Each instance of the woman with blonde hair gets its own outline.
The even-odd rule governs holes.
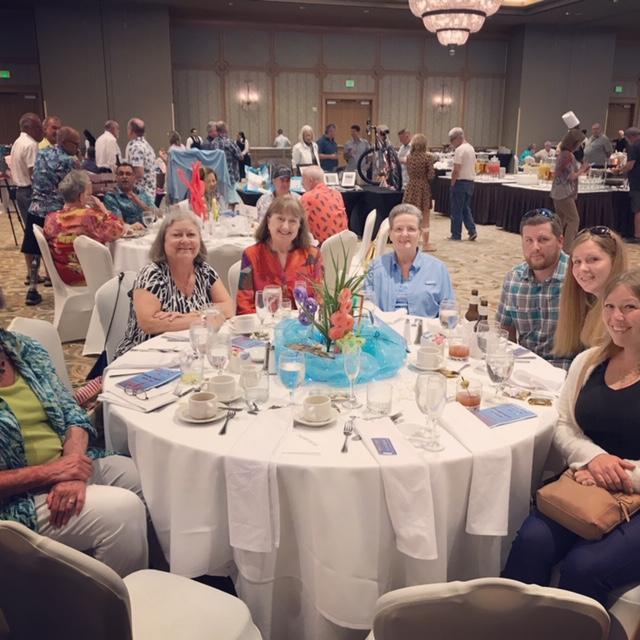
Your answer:
[[[315,136],[312,127],[308,125],[305,125],[300,129],[299,140],[292,148],[292,167],[294,171],[298,170],[298,174],[301,175],[298,168],[311,165],[320,165],[318,146],[315,140]]]
[[[435,247],[429,243],[429,222],[432,198],[430,184],[435,176],[435,158],[427,152],[427,140],[423,134],[415,134],[410,143],[411,150],[407,158],[407,171],[409,179],[404,192],[403,203],[414,205],[422,212],[422,219],[421,241],[423,250],[428,251],[436,251]]]
[[[577,482],[615,492],[640,493],[640,439],[637,432],[640,419],[640,269],[625,273],[609,282],[603,294],[602,319],[606,332],[601,344],[578,355],[570,367],[559,402],[559,418],[554,437],[554,443],[573,471]],[[548,586],[556,564],[560,571],[559,587],[594,598],[606,607],[612,590],[640,582],[640,555],[637,551],[640,540],[640,516],[636,515],[618,526],[599,540],[587,542],[558,523],[534,509],[522,525],[513,544],[502,577]]]
[[[583,229],[576,237],[571,248],[570,259],[571,270],[565,278],[560,299],[559,318],[554,340],[554,356],[568,358],[574,356],[586,348],[594,346],[604,335],[605,329],[601,322],[602,294],[608,282],[616,278],[627,269],[627,253],[625,245],[620,236],[604,225]]]

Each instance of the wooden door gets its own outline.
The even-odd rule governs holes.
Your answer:
[[[606,132],[607,137],[612,140],[618,138],[618,131],[627,129],[633,125],[635,106],[632,102],[627,103],[613,103],[609,104]]]
[[[12,144],[19,135],[19,119],[24,113],[31,112],[35,113],[41,116],[42,112],[40,100],[38,95],[34,93],[11,93],[0,92],[0,144]]]
[[[336,141],[341,148],[350,138],[350,129],[353,124],[358,124],[361,128],[361,136],[366,138],[366,126],[367,120],[371,120],[372,108],[372,101],[369,99],[332,99],[328,98],[325,102],[325,125],[332,123],[336,125]],[[339,164],[343,164],[342,157]]]

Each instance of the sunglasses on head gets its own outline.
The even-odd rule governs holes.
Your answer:
[[[577,235],[577,237],[587,232],[592,235],[599,236],[603,236],[611,238],[613,237],[610,229],[606,226],[598,225],[600,226],[596,226],[582,229]]]
[[[546,218],[550,220],[557,219],[557,215],[549,209],[542,208],[536,209],[528,211],[522,216],[522,220],[524,220],[539,216]]]

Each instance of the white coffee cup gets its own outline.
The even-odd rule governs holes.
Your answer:
[[[238,315],[233,320],[233,329],[238,333],[251,333],[255,330],[256,326],[256,317],[253,315]]]
[[[218,411],[217,398],[215,393],[207,392],[198,392],[190,395],[188,402],[188,412],[191,417],[195,419],[205,419],[214,417]]]
[[[224,374],[222,375],[216,376],[210,379],[207,386],[209,391],[217,396],[220,401],[227,402],[233,399],[236,395],[236,382],[234,376]]]
[[[312,396],[308,396],[303,402],[303,417],[310,422],[321,422],[330,419],[331,415],[331,400],[328,396],[322,395],[314,395]]]
[[[442,361],[440,349],[435,345],[433,346],[423,346],[418,349],[416,357],[416,361],[419,367],[426,369],[438,369],[442,365]]]

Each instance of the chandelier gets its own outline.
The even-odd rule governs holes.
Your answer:
[[[476,33],[481,29],[486,18],[496,13],[503,0],[409,0],[409,6],[412,12],[416,17],[421,18],[426,29],[436,34],[439,42],[445,46],[460,46],[466,43],[470,33]]]

